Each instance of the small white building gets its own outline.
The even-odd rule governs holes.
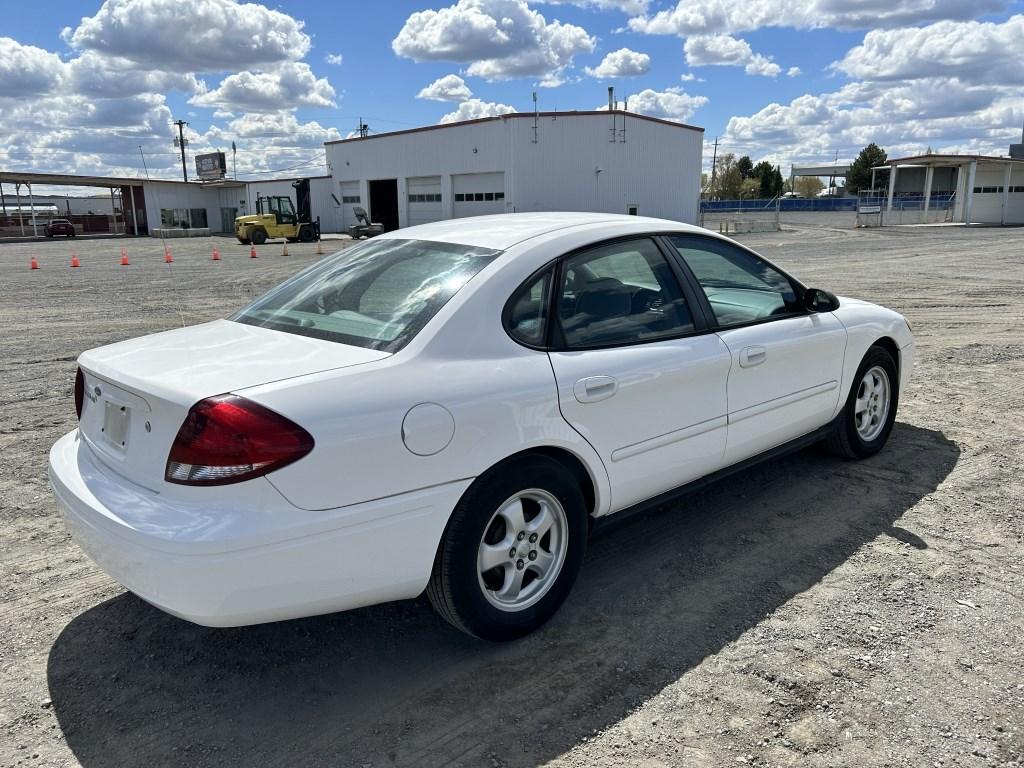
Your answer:
[[[326,143],[327,162],[334,178],[334,193],[342,203],[343,228],[355,222],[353,207],[362,206],[388,230],[443,219],[505,212],[557,210],[628,213],[696,223],[699,200],[703,128],[617,110],[613,111],[520,113],[345,139]]]
[[[938,198],[953,200],[950,221],[968,224],[1024,225],[1024,157],[941,154],[928,154],[889,160],[885,165],[889,170],[888,191],[886,205],[889,212],[900,205],[901,196],[921,196],[925,214],[930,204]]]

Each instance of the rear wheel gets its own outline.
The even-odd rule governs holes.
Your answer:
[[[265,244],[267,240],[267,235],[266,230],[258,229],[253,231],[250,237],[250,241],[252,244],[259,245]]]
[[[581,566],[587,538],[587,512],[581,490],[573,477],[557,461],[539,456],[523,459],[484,476],[469,489],[454,510],[438,552],[427,594],[437,612],[456,628],[482,639],[501,641],[515,639],[536,630],[555,613],[569,593]]]
[[[899,381],[897,365],[890,352],[881,346],[871,346],[859,367],[834,433],[830,439],[829,446],[838,455],[852,459],[866,458],[878,452],[886,444],[894,423],[898,404]]]

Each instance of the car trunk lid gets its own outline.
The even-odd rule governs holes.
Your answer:
[[[364,364],[388,357],[389,353],[221,320],[108,345],[85,353],[78,359],[84,375],[84,405],[80,423],[81,436],[103,462],[127,479],[152,490],[162,490],[169,449],[191,406],[204,398],[312,373]]]

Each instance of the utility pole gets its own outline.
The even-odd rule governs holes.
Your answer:
[[[713,198],[714,192],[714,187],[716,175],[718,137],[716,136],[714,143],[712,168],[710,184],[709,185],[709,195]]]
[[[178,136],[175,143],[180,149],[183,177],[184,182],[188,181],[185,153],[185,149],[187,145],[187,141],[183,135],[183,128],[189,124],[187,122],[179,119],[172,123],[178,127]]]

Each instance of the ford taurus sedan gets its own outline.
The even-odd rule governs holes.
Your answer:
[[[915,359],[908,322],[897,312],[809,287],[737,242],[682,223],[631,216],[544,212],[451,220],[396,231],[336,253],[307,268],[230,318],[113,344],[81,354],[75,389],[80,427],[56,442],[50,453],[50,479],[72,537],[113,579],[168,613],[205,625],[236,626],[331,612],[426,594],[442,616],[464,632],[494,641],[515,638],[540,627],[565,600],[580,569],[592,520],[664,501],[767,456],[823,440],[846,458],[870,457],[886,444]]]

